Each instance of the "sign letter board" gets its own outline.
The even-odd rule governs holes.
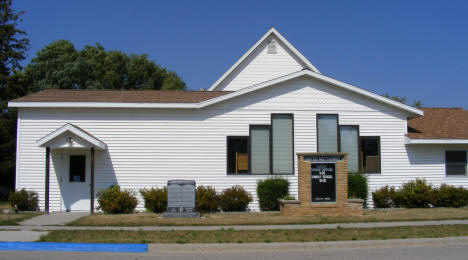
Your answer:
[[[311,198],[312,202],[336,202],[336,174],[335,163],[311,163]]]

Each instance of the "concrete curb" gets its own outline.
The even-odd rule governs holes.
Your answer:
[[[148,244],[148,253],[163,252],[218,252],[241,251],[245,252],[252,251],[289,251],[306,250],[327,250],[346,249],[369,248],[382,248],[426,246],[436,246],[451,244],[468,244],[468,237],[449,237],[445,238],[433,238],[411,239],[374,240],[350,241],[307,242],[290,242],[268,243],[226,243],[188,244]]]
[[[445,220],[441,221],[417,221],[395,222],[377,222],[355,223],[320,224],[294,225],[248,225],[226,226],[138,226],[134,227],[98,226],[31,226],[0,226],[0,230],[12,230],[35,231],[69,230],[125,230],[136,231],[140,230],[147,231],[161,231],[184,230],[218,230],[222,229],[245,230],[261,230],[284,229],[335,229],[339,227],[342,228],[365,228],[394,227],[417,226],[449,225],[468,225],[468,220]]]

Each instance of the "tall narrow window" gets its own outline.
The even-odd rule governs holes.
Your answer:
[[[85,182],[85,176],[86,160],[84,155],[71,155],[69,159],[69,167],[70,165],[69,174],[69,181],[72,182]]]
[[[364,137],[360,137],[360,144],[362,163],[361,167],[365,173],[380,173],[381,169],[380,154],[380,137]]]
[[[321,114],[317,114],[317,138],[318,152],[338,152],[338,115]]]
[[[359,126],[350,126],[340,125],[340,151],[346,153],[347,153],[348,167],[348,172],[359,172],[359,142],[358,144],[359,136]]]
[[[445,153],[446,175],[465,175],[466,173],[467,161],[467,152],[465,151],[446,151]]]
[[[272,158],[273,174],[289,174],[293,173],[293,114],[272,114],[271,118],[272,126]]]
[[[252,174],[270,174],[270,125],[250,125],[250,168]]]
[[[230,174],[248,173],[248,136],[227,136],[227,173]]]

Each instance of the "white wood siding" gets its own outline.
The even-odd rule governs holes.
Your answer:
[[[304,67],[301,63],[275,36],[271,36],[256,48],[257,49],[243,62],[222,82],[213,90],[235,91],[249,86],[263,82],[302,70]],[[267,53],[267,45],[270,39],[275,39],[277,53]]]
[[[162,187],[171,179],[194,179],[198,185],[212,185],[219,191],[236,184],[244,186],[254,197],[254,202],[249,206],[253,210],[258,210],[258,202],[256,198],[256,182],[269,176],[226,175],[226,136],[248,136],[249,124],[270,124],[270,113],[294,113],[294,142],[295,152],[316,152],[316,113],[338,113],[340,124],[359,124],[361,136],[381,136],[382,174],[369,176],[369,182],[372,190],[387,184],[399,185],[403,181],[423,177],[438,184],[442,181],[468,185],[465,178],[445,178],[442,148],[436,146],[432,149],[406,147],[404,143],[404,134],[406,130],[406,117],[403,113],[392,108],[315,80],[299,78],[199,110],[125,109],[21,109],[18,154],[18,188],[32,189],[39,192],[41,209],[43,207],[44,185],[45,149],[37,147],[36,140],[67,123],[72,123],[84,129],[107,144],[108,151],[96,151],[96,191],[117,183],[124,188],[138,189],[154,186]],[[52,153],[50,203],[51,210],[60,210],[60,173],[57,169],[60,163],[60,153],[56,152]],[[295,175],[285,176],[291,181],[291,193],[297,197],[297,162],[295,162]],[[139,195],[139,210],[143,210],[143,201]]]

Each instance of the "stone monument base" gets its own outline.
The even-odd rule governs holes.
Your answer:
[[[298,200],[280,200],[280,215],[296,216],[319,215],[331,216],[344,215],[363,215],[363,200],[359,199],[348,199],[347,203],[341,204],[341,205],[333,203],[314,204],[310,203],[302,203]]]
[[[280,215],[294,215],[298,216],[311,215],[363,215],[363,200],[357,199],[348,199],[348,182],[347,157],[345,153],[298,153],[298,200],[280,200]]]
[[[164,218],[200,218],[200,213],[198,212],[164,212],[163,215]]]

